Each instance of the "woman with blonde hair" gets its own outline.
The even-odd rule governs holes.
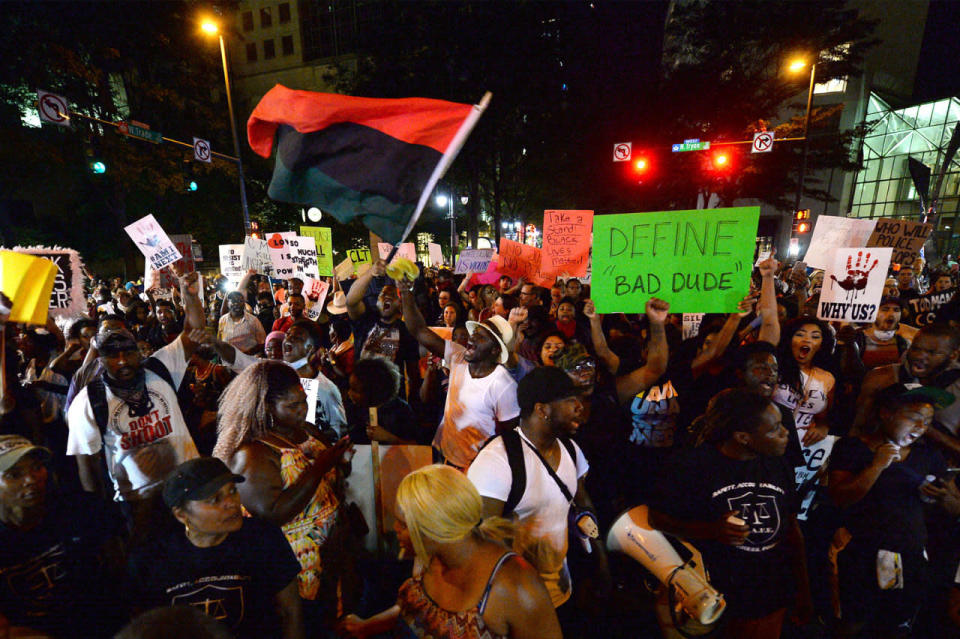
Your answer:
[[[409,636],[442,639],[561,638],[560,626],[549,596],[535,569],[503,544],[513,533],[513,526],[503,518],[482,518],[482,500],[476,489],[466,476],[449,466],[432,465],[413,472],[402,481],[398,489],[395,527],[401,546],[415,553],[414,575],[400,587],[397,606],[366,620],[348,614],[339,630],[345,636],[368,637],[400,627],[408,631]]]
[[[247,368],[232,381],[221,396],[219,408],[218,439],[212,454],[225,462],[231,471],[246,478],[237,487],[243,506],[249,513],[280,526],[300,563],[299,588],[309,628],[317,622],[331,624],[336,612],[340,578],[346,569],[344,563],[349,554],[343,547],[345,540],[337,466],[350,445],[347,437],[332,445],[327,443],[316,426],[306,421],[307,407],[306,396],[296,371],[281,361],[261,361]]]

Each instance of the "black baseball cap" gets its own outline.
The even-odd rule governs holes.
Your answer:
[[[534,369],[520,380],[517,390],[518,403],[521,410],[525,415],[532,410],[536,403],[548,403],[558,400],[582,394],[584,389],[577,386],[568,374],[559,368],[551,366],[543,366]]]
[[[241,483],[245,481],[244,476],[232,473],[222,460],[214,457],[199,457],[183,463],[169,473],[164,482],[163,489],[163,500],[169,508],[182,506],[183,502],[200,500],[210,497],[228,482]]]

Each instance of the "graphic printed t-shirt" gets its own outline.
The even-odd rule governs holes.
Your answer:
[[[514,510],[514,517],[519,529],[513,546],[537,567],[555,608],[569,599],[573,588],[566,563],[568,516],[570,505],[554,479],[549,474],[521,430],[516,428],[522,440],[526,478],[526,487],[523,495]],[[473,482],[481,496],[506,502],[512,483],[512,475],[502,438],[497,438],[489,443],[477,456],[467,473],[469,479]],[[563,444],[559,443],[560,451],[560,462],[556,472],[572,495],[576,495],[578,479],[588,473],[589,465],[579,446],[574,444],[577,459],[573,460]]]
[[[237,638],[280,637],[280,620],[275,608],[274,597],[296,578],[300,567],[284,535],[277,527],[257,519],[244,518],[242,529],[232,533],[219,545],[206,548],[196,547],[187,539],[182,530],[172,532],[151,545],[141,547],[132,554],[128,564],[128,592],[134,606],[146,609],[163,606],[189,605],[224,623]]]
[[[686,388],[678,367],[674,367],[648,388],[640,392],[625,405],[630,421],[628,441],[632,444],[646,448],[669,448],[674,446],[677,426],[679,422],[681,393]]]
[[[94,454],[104,449],[108,471],[114,484],[116,500],[135,500],[143,497],[144,493],[159,485],[171,470],[184,461],[199,456],[182,415],[175,390],[159,376],[144,368],[146,384],[152,407],[149,413],[140,417],[132,416],[130,406],[111,391],[109,384],[105,384],[108,413],[108,420],[105,436],[101,436],[88,396],[89,386],[80,391],[68,411],[69,432],[66,451],[68,455]],[[152,355],[166,366],[178,389],[188,366],[181,339],[176,340]]]
[[[308,406],[307,421],[318,426],[321,430],[332,429],[338,437],[346,434],[347,421],[341,393],[338,387],[322,373],[318,373],[316,378],[301,378],[301,383],[306,394]]]
[[[692,541],[701,551],[713,585],[727,597],[729,609],[727,614],[736,617],[759,618],[786,606],[792,593],[793,585],[790,555],[783,542],[790,520],[799,506],[795,488],[794,470],[784,457],[763,457],[742,461],[726,457],[712,444],[704,444],[695,448],[678,450],[664,466],[650,504],[651,508],[682,520],[693,521],[718,521],[726,512],[735,510],[753,531],[742,546],[731,546],[712,541]]]
[[[519,416],[520,411],[517,399],[517,384],[503,366],[497,365],[493,372],[482,378],[472,378],[468,363],[464,357],[466,348],[448,340],[445,344],[444,360],[449,364],[449,386],[444,408],[444,413],[433,441],[433,446],[439,450],[448,461],[462,468],[468,467],[485,441],[495,434],[497,421],[504,422]]]
[[[56,637],[75,637],[79,628],[101,628],[105,631],[90,636],[102,636],[110,634],[104,615],[117,608],[115,598],[108,591],[102,579],[98,554],[103,543],[122,532],[123,521],[115,507],[100,500],[91,494],[81,493],[66,499],[48,498],[46,514],[40,525],[28,531],[20,531],[0,523],[0,612],[11,624],[49,633]]]
[[[351,321],[355,342],[355,348],[359,346],[361,358],[377,355],[384,356],[403,370],[403,363],[419,360],[419,346],[416,340],[409,332],[401,320],[390,323],[383,322],[378,313],[369,309],[365,314],[358,319]]]

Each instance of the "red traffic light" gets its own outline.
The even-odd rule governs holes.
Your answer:
[[[642,157],[637,159],[635,163],[635,168],[638,172],[642,172],[646,171],[649,165],[648,160]]]
[[[809,232],[810,228],[810,224],[807,222],[799,222],[796,227],[796,233],[800,234]]]
[[[721,151],[719,152],[715,152],[713,156],[713,164],[715,168],[720,169],[724,169],[730,165],[730,155],[726,152]]]

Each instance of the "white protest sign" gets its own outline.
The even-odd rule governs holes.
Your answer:
[[[866,246],[868,240],[873,232],[876,225],[876,220],[820,215],[817,220],[808,248],[803,259],[812,268],[827,269],[833,260],[834,252],[838,249],[842,248]]]
[[[394,260],[398,258],[405,258],[413,262],[417,262],[416,248],[413,243],[402,243],[394,256]],[[377,244],[380,258],[385,260],[391,252],[393,245],[389,243],[381,242]]]
[[[755,263],[755,267],[757,267],[763,262],[770,258],[773,252],[771,251],[758,251],[758,257]]]
[[[796,489],[800,490],[801,504],[800,511],[797,516],[800,520],[806,520],[809,507],[816,493],[816,486],[808,486],[821,470],[826,462],[838,437],[829,435],[823,439],[807,447],[801,447],[804,458],[804,465],[795,468]]]
[[[493,249],[462,249],[460,253],[455,270],[455,274],[465,274],[469,272],[481,273],[486,272],[493,257],[494,252]]]
[[[818,319],[865,323],[874,322],[883,293],[883,289],[893,250],[892,248],[845,248],[835,250],[832,262],[825,270],[817,313]]]
[[[315,321],[319,318],[324,309],[324,305],[330,286],[326,280],[322,280],[310,278],[304,278],[304,284],[302,292],[305,298],[306,306],[305,313],[308,318]]]
[[[435,267],[441,265],[444,261],[441,246],[436,243],[429,243],[428,247],[430,262],[430,266]]]
[[[289,250],[290,257],[294,264],[297,275],[302,277],[319,278],[318,259],[315,239],[311,237],[301,236],[295,236],[286,240],[287,246]]]
[[[244,245],[238,244],[228,244],[224,245],[219,245],[220,267],[221,273],[235,286],[243,277],[246,271],[243,267],[242,260],[242,256]]]
[[[685,340],[698,336],[700,325],[705,314],[703,313],[682,313],[682,339]]]
[[[152,213],[125,227],[125,230],[146,258],[148,267],[157,270],[181,259],[182,255],[152,215]]]
[[[274,271],[267,242],[263,240],[251,237],[247,237],[245,240],[241,257],[241,263],[244,271],[252,269],[261,274],[269,276],[274,276]]]
[[[267,244],[275,273],[275,277],[279,279],[287,279],[294,276],[297,271],[288,242],[297,236],[295,232],[269,233],[267,239]]]

